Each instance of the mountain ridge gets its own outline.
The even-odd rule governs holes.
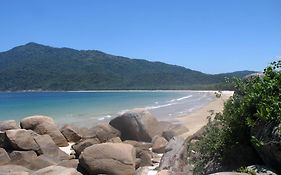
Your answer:
[[[192,70],[181,66],[168,64],[157,61],[153,62],[142,59],[131,59],[126,57],[113,55],[97,50],[78,50],[64,47],[60,48],[42,45],[34,42],[31,42],[24,45],[18,46],[4,52],[0,52],[0,91],[11,90],[35,90],[39,89],[44,90],[97,90],[142,89],[192,89],[196,88],[201,89],[214,86],[223,83],[224,77],[235,76],[238,72],[219,74],[206,74],[199,71]],[[238,78],[254,72],[252,71],[239,71]]]

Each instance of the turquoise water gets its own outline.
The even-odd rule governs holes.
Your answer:
[[[117,92],[0,92],[0,120],[14,119],[18,121],[27,116],[34,115],[47,115],[54,118],[57,123],[61,125],[67,123],[71,123],[83,126],[91,126],[103,121],[107,121],[120,114],[130,109],[137,108],[145,108],[154,114],[159,120],[171,120],[177,116],[189,113],[198,108],[207,104],[215,98],[211,93],[205,92],[183,91],[121,91]]]

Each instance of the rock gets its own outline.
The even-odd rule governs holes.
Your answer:
[[[165,152],[165,148],[168,143],[168,141],[163,137],[159,136],[155,136],[152,141],[152,151],[156,153],[163,153]]]
[[[32,116],[24,118],[20,123],[20,126],[24,129],[28,129],[32,130],[37,133],[41,135],[48,134],[46,135],[50,135],[54,142],[59,146],[67,146],[68,144],[67,140],[65,138],[59,130],[56,125],[53,119],[49,117],[45,116]]]
[[[140,142],[132,140],[125,140],[123,143],[129,144],[135,147],[136,148],[144,149],[148,149],[152,147],[152,144],[147,142]]]
[[[152,163],[160,163],[161,159],[163,155],[164,154],[160,154],[154,153],[152,155],[152,161],[151,159]]]
[[[175,124],[170,122],[164,121],[160,121],[159,124],[160,122],[160,127],[164,129],[162,133],[161,133],[157,135],[162,135],[166,140],[166,138],[163,135],[163,133],[168,134],[167,133],[164,132],[168,132],[169,135],[170,133],[171,134],[167,139],[167,140],[171,139],[172,137],[171,137],[173,134],[173,137],[176,136],[178,136],[189,131],[188,129],[181,124]]]
[[[10,162],[11,159],[10,158],[8,154],[5,149],[1,148],[0,149],[0,165],[4,165]]]
[[[0,121],[0,131],[4,131],[12,129],[20,129],[20,128],[17,124],[15,120],[7,120],[5,121]]]
[[[54,166],[49,166],[45,168],[39,170],[33,173],[32,175],[83,175],[76,170],[77,169],[72,168],[68,168],[60,166],[52,165]]]
[[[145,166],[146,167],[140,167],[135,171],[134,175],[148,175],[151,170],[150,171],[149,167]]]
[[[136,158],[135,161],[135,169],[137,169],[142,166],[140,166],[141,164],[141,159],[140,158]]]
[[[256,173],[256,175],[277,175],[277,173],[273,172],[274,171],[269,168],[263,166],[257,165],[253,165],[249,166],[246,168]]]
[[[192,173],[183,173],[175,172],[168,170],[163,170],[159,171],[156,175],[192,175]]]
[[[81,141],[73,145],[72,144],[72,148],[75,152],[76,157],[79,157],[82,151],[86,148],[95,144],[99,144],[100,143],[99,139],[95,138],[90,139],[82,140]]]
[[[32,170],[36,170],[34,171],[41,169],[52,165],[56,165],[57,163],[57,161],[45,155],[41,155],[31,160],[29,164],[25,166],[27,168]]]
[[[162,136],[163,137],[168,141],[177,135],[176,134],[175,132],[171,130],[166,130],[168,131],[163,131]]]
[[[11,149],[11,146],[8,140],[7,141],[6,133],[1,131],[0,132],[0,147],[3,148],[7,149]]]
[[[160,170],[168,170],[176,172],[190,172],[190,169],[192,169],[188,164],[187,159],[188,155],[187,148],[187,142],[183,139],[179,137],[173,137],[168,143],[166,147],[165,153],[163,155],[160,162],[159,169]]]
[[[39,148],[36,142],[34,141],[33,136],[30,131],[28,131],[24,129],[13,129],[11,130],[7,130],[6,133],[7,140],[8,140],[13,149],[18,150],[32,150],[37,151]]]
[[[277,124],[273,122],[263,123],[265,122],[259,122],[251,131],[252,134],[256,139],[262,143],[262,144],[257,145],[253,145],[256,149],[256,150],[263,161],[268,167],[272,167],[275,170],[280,174],[281,172],[281,148],[280,150],[281,144],[281,124]]]
[[[77,169],[78,167],[79,162],[78,159],[72,159],[70,160],[64,160],[57,164],[57,166],[62,166],[68,168],[72,168]]]
[[[250,175],[246,173],[230,172],[218,172],[220,173],[209,174],[212,175]]]
[[[120,137],[120,132],[108,124],[104,123],[100,124],[99,124],[93,128],[92,129],[92,130],[100,141],[102,143],[108,141],[108,140],[113,138],[116,137]]]
[[[0,175],[29,175],[33,172],[32,171],[24,167],[17,165],[4,165],[0,166]]]
[[[132,146],[128,144],[120,143],[104,143],[102,144],[97,144],[89,147],[84,150],[81,154],[79,158],[80,163],[82,167],[86,169],[86,171],[90,174],[94,174],[101,173],[119,175],[131,175],[134,173],[135,169],[135,163],[136,155],[135,148]]]
[[[163,129],[160,125],[156,118],[153,117],[151,113],[143,109],[136,109],[131,111],[130,111],[123,114],[115,118],[110,121],[110,125],[117,129],[121,132],[121,139],[124,140],[133,140],[140,141],[151,142],[153,137],[162,133]]]
[[[11,164],[20,165],[25,167],[29,165],[31,161],[37,157],[37,154],[33,151],[12,151],[9,155],[11,159]]]
[[[49,158],[48,158],[44,155],[42,155],[37,157],[36,153],[33,151],[14,151],[10,153],[11,161],[10,163],[16,165],[18,165],[22,166],[31,170],[38,170],[46,167],[51,165],[55,165],[57,163],[55,162]]]
[[[224,157],[223,161],[219,161],[213,160],[209,161],[204,167],[204,174],[209,174],[217,172],[226,172],[236,170],[240,168],[241,167],[250,165],[255,164],[261,164],[262,162],[258,156],[256,152],[253,147],[247,144],[238,144],[236,145],[231,147],[224,153]]]
[[[49,135],[37,135],[39,136],[35,136],[34,139],[38,145],[39,147],[38,151],[36,152],[39,154],[43,154],[51,158],[55,161],[67,160],[69,159],[69,155],[68,155],[64,152],[60,150],[58,146],[57,146]]]
[[[148,151],[142,150],[138,152],[136,156],[136,157],[140,159],[141,162],[139,163],[138,167],[148,166],[152,166],[153,165],[152,162],[152,156],[150,152]]]
[[[87,128],[83,127],[85,128],[80,128],[80,133],[83,140],[93,138],[97,138],[95,131],[94,132],[93,128]]]
[[[115,137],[110,139],[106,142],[117,143],[122,143],[122,139],[121,141],[120,137]]]
[[[61,128],[60,132],[61,130],[61,132],[67,140],[69,142],[78,142],[82,137],[80,131],[81,130],[77,127],[72,125],[65,125]]]

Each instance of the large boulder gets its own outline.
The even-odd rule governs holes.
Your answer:
[[[66,139],[59,130],[56,125],[53,119],[49,117],[45,116],[31,116],[23,119],[20,123],[21,128],[25,129],[29,129],[41,135],[42,135],[46,134],[51,136],[51,137],[58,146],[68,146],[68,143]]]
[[[0,149],[0,165],[3,165],[9,163],[11,159],[10,158],[8,154],[5,149],[1,148]]]
[[[78,142],[82,137],[80,131],[81,133],[80,128],[77,127],[73,125],[67,125],[69,124],[65,125],[60,129],[62,130],[60,130],[63,135],[64,135],[68,142]]]
[[[192,168],[188,164],[187,160],[188,156],[187,147],[187,141],[179,137],[173,137],[166,146],[165,151],[161,159],[159,167],[159,170],[169,170],[175,172],[184,172],[189,173]]]
[[[152,141],[152,151],[156,153],[163,153],[165,152],[165,148],[168,143],[168,141],[163,137],[159,136],[155,136]]]
[[[38,144],[34,141],[32,131],[28,131],[24,129],[13,129],[11,130],[7,130],[6,133],[6,137],[10,144],[14,150],[32,150],[36,151],[39,149]]]
[[[77,169],[71,168],[66,168],[66,167],[51,165],[53,166],[49,166],[45,168],[39,170],[33,173],[32,175],[83,175],[76,170]]]
[[[42,154],[43,154],[51,158],[55,161],[67,160],[69,159],[69,155],[66,154],[66,153],[59,149],[59,147],[57,146],[49,135],[37,135],[39,136],[35,136],[34,139],[38,145],[39,147],[37,153],[41,155]]]
[[[33,171],[21,166],[17,165],[3,165],[1,166],[0,167],[0,175],[30,175]]]
[[[96,136],[100,141],[102,143],[108,141],[108,140],[113,138],[116,137],[120,137],[120,131],[119,131],[108,124],[106,123],[103,123],[99,124],[93,128],[92,127],[93,134],[94,132]]]
[[[14,151],[9,154],[9,155],[11,158],[11,164],[18,165],[25,167],[31,170],[38,170],[44,168],[48,166],[54,165],[58,162],[55,162],[51,159],[43,155],[37,157],[36,153],[33,151]]]
[[[5,121],[0,121],[0,131],[4,131],[12,129],[20,129],[20,128],[17,124],[15,120],[7,120]]]
[[[33,151],[12,151],[9,155],[11,159],[11,164],[20,165],[25,167],[29,165],[31,161],[37,157],[37,154]]]
[[[79,157],[82,152],[84,149],[93,145],[98,144],[100,143],[99,139],[95,138],[91,138],[91,139],[82,140],[77,143],[73,145],[72,144],[72,148],[75,152],[76,157]]]
[[[96,174],[101,173],[117,175],[131,175],[134,173],[135,169],[135,163],[136,155],[135,148],[132,146],[128,144],[120,143],[104,143],[102,144],[97,144],[89,147],[84,150],[81,154],[79,158],[80,163],[82,167],[86,169],[86,171],[90,174]]]
[[[73,159],[69,160],[64,160],[58,163],[57,166],[63,166],[64,167],[77,169],[78,168],[79,160],[77,159]]]
[[[137,109],[130,111],[123,114],[115,118],[110,121],[110,125],[117,129],[121,132],[121,139],[124,140],[133,140],[140,141],[151,142],[153,137],[156,135],[161,135],[163,130],[163,129],[160,124],[155,117],[153,117],[151,113],[146,110],[142,109]]]
[[[268,123],[262,122],[258,122],[256,126],[251,130],[252,135],[256,138],[259,143],[253,145],[261,158],[266,165],[270,167],[271,167],[279,173],[277,174],[281,173],[281,124],[278,124],[274,122],[266,122]]]

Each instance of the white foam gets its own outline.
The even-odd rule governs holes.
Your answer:
[[[98,117],[100,118],[96,119],[100,121],[105,120],[105,118],[111,118],[113,116],[109,115],[104,115],[106,116]]]
[[[167,104],[155,106],[150,106],[144,108],[147,110],[156,109],[170,106],[177,104],[178,103],[169,103]]]
[[[179,101],[193,97],[191,96],[193,95],[190,95],[176,99],[176,101]]]

